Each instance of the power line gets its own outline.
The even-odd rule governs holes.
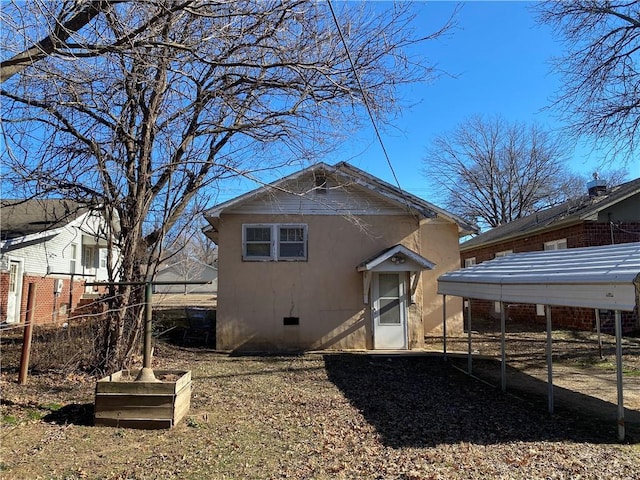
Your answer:
[[[359,88],[362,93],[363,101],[369,116],[377,138],[396,184],[406,204],[407,208],[411,214],[410,204],[403,191],[394,169],[378,128],[362,84],[351,55],[349,48],[347,44],[333,8],[331,0],[327,0],[331,14],[341,40],[344,46],[347,57]]]

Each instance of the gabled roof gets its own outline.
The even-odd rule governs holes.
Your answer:
[[[521,218],[482,233],[460,245],[461,252],[518,237],[553,228],[557,228],[576,223],[597,218],[598,213],[632,196],[640,193],[640,178],[610,188],[606,193],[595,196],[586,195],[566,201],[560,204]]]
[[[50,231],[63,227],[83,214],[89,211],[87,206],[70,200],[56,199],[11,200],[5,199],[0,201],[0,239],[5,240]]]
[[[399,266],[398,270],[403,271],[412,271],[429,270],[434,268],[435,264],[403,245],[399,244],[392,247],[385,249],[362,262],[357,268],[358,271],[373,271],[389,259],[392,264]]]
[[[172,269],[179,267],[181,264],[188,263],[189,266],[197,266],[206,269],[217,270],[217,267],[214,265],[210,265],[195,258],[191,258],[187,259],[182,259],[175,261],[171,262],[167,261],[162,263],[155,274],[159,274]]]
[[[441,275],[438,280],[438,293],[472,298],[506,302],[580,307],[630,311],[636,307],[636,288],[640,289],[640,242],[614,245],[512,254]]]
[[[267,193],[281,192],[286,193],[288,184],[306,175],[332,175],[342,180],[346,184],[354,184],[371,191],[378,195],[383,197],[389,202],[407,209],[407,211],[425,218],[433,218],[440,217],[457,224],[461,234],[465,235],[478,232],[478,228],[459,217],[436,206],[420,198],[381,180],[345,162],[341,162],[333,166],[320,162],[276,181],[213,207],[205,212],[204,216],[213,224],[212,220],[219,218],[224,211],[240,205]]]

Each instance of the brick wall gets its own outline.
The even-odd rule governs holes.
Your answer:
[[[8,288],[9,278],[9,274],[5,272],[6,273],[0,273],[0,322],[4,322],[6,318],[7,306]]]
[[[55,295],[54,291],[56,278],[52,277],[40,277],[24,276],[22,280],[22,293],[20,313],[20,322],[24,322],[26,317],[29,283],[36,283],[36,292],[34,322],[39,324],[50,323],[61,323],[67,320],[71,310],[76,307],[84,292],[84,280],[74,279],[72,292],[69,278],[63,278],[63,287],[60,295]],[[6,317],[8,286],[8,273],[1,273],[0,278],[0,312],[3,321]]]
[[[584,227],[584,246],[595,246],[636,242],[640,241],[640,222],[629,222],[616,224],[612,225],[608,223],[585,222]]]
[[[555,306],[551,308],[552,328],[596,331],[595,311],[591,309],[562,306]],[[524,323],[528,322],[542,325],[546,325],[546,316],[537,315],[536,305],[526,304],[507,304],[507,321],[512,321]],[[472,300],[472,317],[477,318],[500,318],[500,314],[495,312],[493,303],[485,300]],[[633,312],[621,312],[623,333],[629,333],[639,330],[637,309]],[[600,310],[601,332],[611,334],[615,334],[614,311]]]
[[[488,246],[461,252],[461,266],[466,258],[475,257],[477,264],[495,258],[495,252],[511,250],[515,253],[544,250],[544,243],[565,238],[567,239],[567,248],[575,248],[608,245],[612,243],[612,235],[615,244],[640,241],[640,222],[629,222],[612,225],[607,222],[585,222],[580,224],[510,240]],[[569,307],[552,307],[552,322],[554,327],[587,330],[595,330],[595,314],[593,309]],[[511,305],[508,310],[508,319],[524,322],[545,323],[547,319],[543,316],[536,316],[536,305]],[[500,317],[494,311],[493,301],[472,300],[472,315],[482,317]],[[640,321],[637,312],[622,312],[623,331],[627,333],[640,329]],[[613,313],[601,315],[601,327],[603,332],[614,333]]]

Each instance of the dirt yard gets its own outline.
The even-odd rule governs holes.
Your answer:
[[[3,347],[0,466],[0,477],[8,479],[365,479],[640,479],[640,424],[629,422],[627,443],[616,443],[615,404],[595,398],[593,392],[610,390],[599,385],[612,374],[611,338],[607,336],[604,362],[583,335],[561,332],[553,334],[557,392],[567,391],[566,399],[558,393],[556,415],[546,414],[546,384],[518,371],[544,371],[544,332],[512,331],[507,340],[509,372],[508,388],[513,394],[503,394],[499,388],[499,362],[474,359],[474,372],[482,381],[467,376],[458,369],[466,367],[466,358],[443,360],[441,356],[388,356],[332,353],[295,356],[230,356],[206,350],[157,343],[154,364],[157,368],[191,369],[193,377],[192,408],[187,418],[172,430],[146,431],[91,426],[95,379],[83,374],[46,372],[31,376],[26,386],[16,385],[17,372],[11,365],[12,347]],[[633,390],[640,383],[639,342],[632,338],[625,341],[625,388]],[[499,337],[492,325],[476,325],[473,347],[481,356],[499,353]],[[466,338],[450,339],[449,350],[466,350]],[[575,393],[562,384],[565,376],[581,388]],[[589,412],[571,398],[602,407]],[[637,405],[626,416],[638,416]],[[441,340],[432,338],[433,347]]]
[[[571,408],[578,411],[585,409],[593,414],[599,413],[604,409],[615,418],[617,402],[617,389],[615,339],[612,335],[601,335],[602,351],[598,346],[598,337],[595,332],[556,330],[552,334],[554,402],[558,408]],[[507,366],[507,390],[528,398],[532,393],[547,405],[546,333],[542,325],[532,325],[508,324],[506,328],[505,350]],[[501,374],[500,363],[495,360],[501,357],[501,340],[499,320],[474,320],[472,327],[473,374],[496,386],[501,386]],[[623,364],[624,404],[627,410],[627,421],[640,425],[640,337],[627,335],[623,340]],[[461,358],[453,362],[466,371],[468,366],[466,353],[468,349],[468,339],[466,335],[450,338],[447,347],[448,351],[464,353]],[[427,338],[427,344],[432,348],[442,350],[442,338]]]

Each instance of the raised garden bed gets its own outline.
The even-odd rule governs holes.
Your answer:
[[[148,382],[134,381],[140,370],[122,370],[96,381],[94,421],[95,425],[148,429],[170,428],[177,424],[189,411],[191,394],[191,371],[165,370],[158,370],[154,372],[159,382]]]

